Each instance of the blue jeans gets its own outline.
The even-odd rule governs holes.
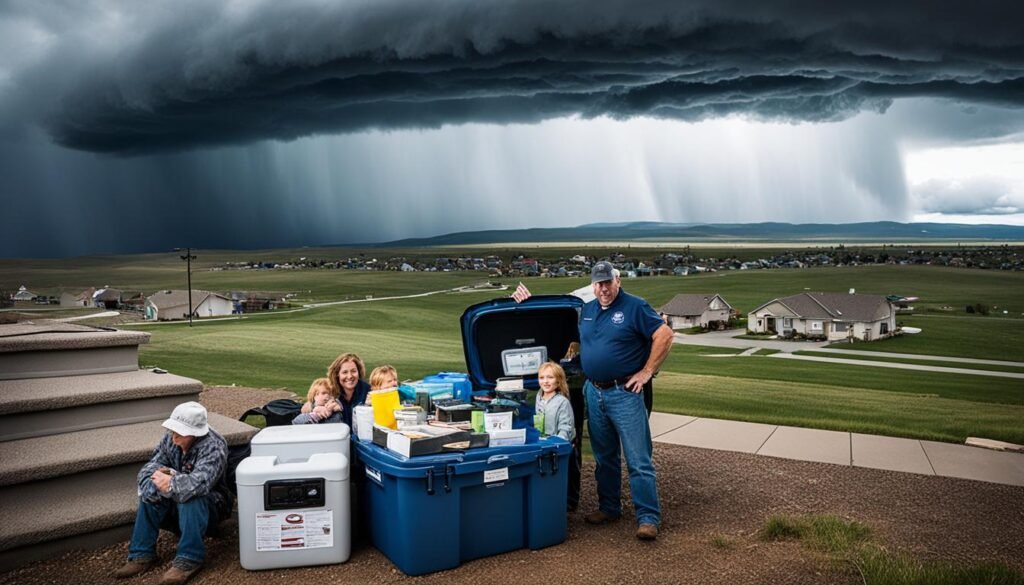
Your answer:
[[[622,516],[620,448],[626,459],[632,497],[638,524],[648,524],[660,525],[660,507],[657,494],[656,475],[652,460],[652,439],[643,395],[631,392],[623,387],[600,390],[588,380],[584,386],[588,411],[589,434],[596,465],[595,475],[600,510],[612,517]]]
[[[211,510],[206,497],[198,497],[184,503],[177,503],[170,499],[162,498],[156,503],[151,503],[139,498],[139,505],[129,548],[128,559],[155,559],[157,538],[161,527],[180,533],[176,556],[194,563],[202,563],[205,558],[205,548],[203,540],[210,522]]]

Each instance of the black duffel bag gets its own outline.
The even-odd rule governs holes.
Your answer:
[[[301,413],[302,404],[290,399],[277,399],[267,403],[261,407],[251,408],[241,415],[239,420],[245,422],[248,417],[253,416],[263,416],[266,422],[265,426],[275,426],[290,425],[293,419]]]

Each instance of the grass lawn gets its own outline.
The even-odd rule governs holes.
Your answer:
[[[829,348],[854,350],[934,355],[1010,361],[1024,361],[1024,320],[1013,318],[973,316],[915,315],[899,318],[904,325],[920,328],[922,332],[915,334],[907,334],[867,343],[847,343],[831,344]]]
[[[709,357],[739,353],[734,349],[676,345],[657,382],[655,404],[659,410],[703,416],[954,441],[972,435],[1024,443],[1024,385],[1018,380],[781,360],[764,357]],[[352,304],[237,320],[134,327],[152,333],[151,343],[141,347],[140,364],[160,367],[207,383],[288,389],[302,394],[340,352],[357,351],[371,368],[384,362],[396,366],[401,378],[415,378],[441,370],[465,370],[458,320],[465,307],[505,293],[446,293],[423,298]],[[867,266],[794,270],[729,271],[688,277],[667,277],[627,280],[624,289],[644,297],[656,308],[678,293],[719,293],[743,313],[771,299],[810,290],[917,295],[920,314],[903,319],[905,324],[923,328],[921,334],[851,347],[858,349],[1017,360],[1023,355],[1024,273],[952,269],[922,266]],[[444,290],[489,279],[482,273],[390,273],[346,270],[256,271],[210,270],[223,261],[284,259],[317,255],[315,250],[265,252],[199,252],[192,285],[203,289],[296,292],[302,302],[390,296]],[[184,267],[173,253],[115,258],[83,258],[63,260],[0,261],[0,286],[10,288],[25,284],[38,292],[108,285],[122,289],[150,291],[184,287]],[[523,278],[534,294],[564,293],[588,284],[586,278]],[[977,303],[1009,310],[1011,318],[970,316],[942,309]],[[402,254],[400,250],[375,250],[377,258]],[[445,255],[441,250],[419,250],[420,254]],[[333,258],[349,255],[333,250]]]

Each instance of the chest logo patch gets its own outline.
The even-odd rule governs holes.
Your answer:
[[[624,314],[620,311],[616,311],[612,316],[611,321],[615,324],[622,324],[624,321]]]

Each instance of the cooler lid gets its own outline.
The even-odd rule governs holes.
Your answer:
[[[242,460],[236,469],[236,485],[241,486],[259,486],[269,481],[287,479],[310,479],[321,478],[330,482],[346,481],[349,477],[349,459],[340,453],[317,453],[302,461],[283,461],[275,456],[251,456]]]
[[[461,318],[461,327],[466,364],[474,389],[494,390],[497,378],[505,376],[502,352],[534,347],[545,347],[548,359],[558,361],[566,352],[570,343],[579,340],[578,322],[580,310],[584,303],[580,298],[570,295],[536,295],[519,304],[510,298],[495,299],[467,307]],[[536,374],[524,376],[524,388],[537,389]]]
[[[350,431],[348,425],[343,423],[326,423],[322,424],[286,425],[267,427],[259,431],[251,440],[252,445],[267,445],[282,444],[286,445],[345,441],[349,439]]]

